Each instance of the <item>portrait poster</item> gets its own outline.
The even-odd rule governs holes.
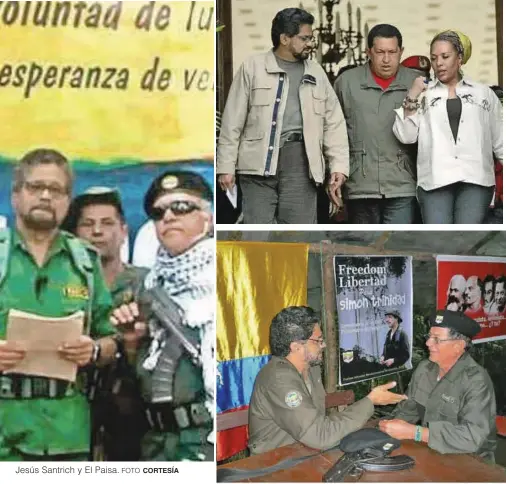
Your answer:
[[[339,385],[346,385],[399,372],[411,368],[412,343],[413,337],[412,310],[412,258],[403,256],[335,256],[334,267],[337,304],[339,339]]]
[[[437,257],[437,309],[446,309],[464,312],[481,325],[481,332],[473,338],[473,343],[485,342],[506,339],[506,258],[493,257],[455,256],[442,255]]]

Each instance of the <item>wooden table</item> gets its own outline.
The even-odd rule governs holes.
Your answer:
[[[391,454],[405,454],[415,459],[415,466],[408,470],[389,472],[374,472],[364,471],[360,478],[347,477],[345,482],[412,482],[506,482],[506,471],[500,466],[487,464],[480,459],[470,454],[441,454],[431,449],[425,444],[412,441],[404,441],[401,447]],[[322,477],[343,453],[336,450],[309,459],[294,467],[269,474],[256,478],[247,479],[246,482],[322,482]],[[220,468],[255,469],[271,466],[286,458],[313,454],[318,452],[300,444],[293,444],[275,450],[220,466]]]

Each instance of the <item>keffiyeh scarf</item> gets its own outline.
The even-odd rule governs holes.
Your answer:
[[[214,365],[214,321],[215,299],[214,239],[203,239],[183,254],[176,256],[171,256],[163,246],[159,248],[155,265],[145,279],[145,286],[147,290],[157,286],[165,288],[172,298],[183,310],[183,323],[189,327],[199,329],[201,344],[201,353],[203,364],[203,378],[206,391],[206,407],[214,419],[215,370]],[[159,327],[150,327],[150,334],[153,339],[146,359],[143,365],[145,369],[149,370],[155,367],[166,337],[164,329]]]

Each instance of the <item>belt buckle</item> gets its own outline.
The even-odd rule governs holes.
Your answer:
[[[12,388],[12,380],[8,377],[0,377],[0,398],[15,398],[15,395]]]

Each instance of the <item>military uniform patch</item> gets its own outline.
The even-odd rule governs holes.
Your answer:
[[[289,391],[285,396],[285,402],[288,407],[292,408],[296,408],[301,405],[302,399],[302,395],[297,391]]]
[[[165,177],[164,177],[162,181],[161,182],[161,187],[166,190],[170,190],[175,188],[178,186],[179,182],[177,177],[175,176],[169,175]]]
[[[349,363],[353,361],[354,357],[353,351],[347,351],[343,352],[343,360],[345,363]]]
[[[65,297],[72,299],[80,299],[87,300],[89,297],[89,292],[87,287],[83,286],[67,286],[63,289],[63,293]]]

